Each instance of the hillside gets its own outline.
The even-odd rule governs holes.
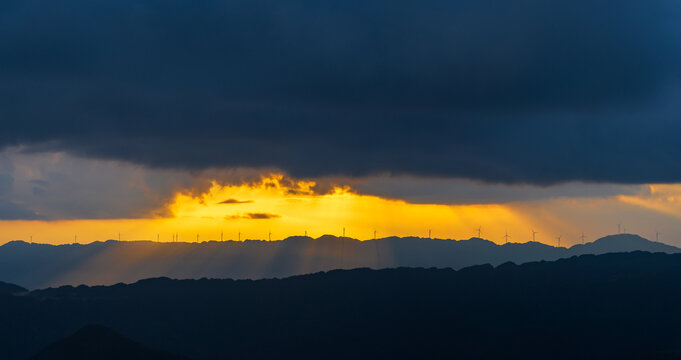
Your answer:
[[[165,277],[182,279],[207,277],[214,278],[255,279],[292,276],[336,269],[415,267],[460,268],[482,264],[498,265],[510,261],[518,264],[533,261],[567,258],[574,255],[637,251],[677,253],[680,249],[633,235],[622,234],[603,238],[591,243],[564,249],[534,242],[498,245],[486,240],[475,238],[461,241],[417,238],[387,238],[369,241],[361,241],[327,235],[316,239],[305,237],[291,237],[281,241],[269,242],[265,241],[181,243],[159,243],[146,241],[126,242],[111,241],[59,246],[13,242],[0,246],[0,280],[18,284],[32,289],[52,286],[85,284],[92,285],[134,282],[142,278]]]
[[[153,348],[186,355],[196,360],[249,358],[254,359],[285,358],[310,359],[384,358],[401,359],[425,358],[592,359],[616,358],[677,359],[681,351],[681,313],[677,310],[681,299],[681,254],[631,252],[601,255],[587,255],[550,262],[535,262],[522,265],[504,264],[495,268],[488,265],[471,267],[460,270],[440,269],[341,270],[275,280],[173,280],[166,278],[149,279],[126,285],[65,287],[33,291],[27,295],[0,297],[0,317],[6,325],[0,328],[0,357],[10,360],[22,359],[92,323],[100,324]]]
[[[28,291],[28,290],[20,286],[8,283],[2,282],[0,282],[0,294],[11,294],[22,293]]]
[[[123,359],[130,360],[188,360],[188,358],[161,351],[151,350],[136,342],[126,338],[106,327],[94,325],[89,325],[79,330],[74,334],[68,337],[48,346],[29,360],[117,360]]]

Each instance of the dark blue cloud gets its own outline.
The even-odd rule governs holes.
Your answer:
[[[20,204],[10,199],[14,182],[14,179],[12,175],[7,173],[0,173],[0,220],[16,220],[20,219],[25,220],[38,220],[43,218],[22,204]],[[0,158],[0,170],[7,167],[3,164],[5,159]]]
[[[573,180],[626,182],[664,182],[681,180],[679,133],[681,40],[681,5],[676,1],[571,1],[433,0],[417,2],[404,0],[178,1],[27,0],[2,2],[0,11],[0,117],[4,121],[0,145],[30,144],[34,150],[63,150],[90,157],[119,159],[152,166],[196,169],[226,166],[278,167],[295,176],[362,175],[382,172],[541,184]]]

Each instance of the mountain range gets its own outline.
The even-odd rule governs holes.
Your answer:
[[[143,241],[109,241],[86,244],[55,245],[37,244],[15,241],[0,246],[0,280],[21,285],[30,289],[68,285],[109,285],[121,282],[130,283],[144,278],[167,277],[180,279],[219,278],[246,279],[278,278],[324,271],[365,267],[377,269],[403,267],[447,268],[460,269],[468,266],[484,264],[498,265],[507,262],[522,263],[544,260],[549,261],[578,255],[636,251],[678,253],[681,249],[658,242],[653,242],[633,234],[619,234],[604,237],[590,243],[575,245],[569,248],[546,245],[538,242],[498,244],[478,238],[461,241],[410,237],[406,238],[392,237],[366,241],[328,235],[315,239],[308,237],[290,237],[282,241],[212,241],[197,243],[170,243]]]
[[[318,359],[377,358],[384,359],[445,358],[475,359],[681,359],[681,312],[677,309],[681,300],[681,254],[631,252],[613,254],[576,256],[551,262],[544,261],[521,264],[481,265],[458,270],[410,268],[338,270],[279,279],[251,280],[177,280],[157,278],[110,286],[68,286],[29,291],[17,287],[3,286],[0,295],[0,358],[8,360],[22,359],[60,349],[73,352],[88,348],[86,333],[70,337],[91,324],[106,327],[147,349],[159,349],[196,360],[223,359]],[[106,332],[97,332],[94,340],[106,344],[130,343]]]

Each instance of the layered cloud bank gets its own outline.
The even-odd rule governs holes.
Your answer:
[[[6,35],[0,42],[0,118],[5,119],[0,145],[30,144],[32,151],[63,151],[84,156],[128,161],[155,167],[201,169],[212,167],[274,167],[295,177],[354,176],[382,173],[467,178],[495,182],[544,184],[568,181],[603,181],[623,183],[681,182],[679,134],[681,41],[681,5],[676,1],[552,1],[406,1],[244,1],[72,1],[66,4],[43,0],[2,2],[0,29]]]
[[[511,242],[524,242],[532,239],[531,230],[539,231],[536,240],[555,245],[560,235],[565,246],[580,243],[583,231],[589,241],[618,230],[641,234],[654,240],[656,231],[662,232],[661,240],[680,246],[681,185],[623,185],[574,183],[542,187],[527,185],[484,184],[464,180],[392,177],[294,179],[285,175],[245,169],[211,170],[193,172],[149,168],[122,162],[76,158],[64,153],[42,154],[26,154],[16,150],[2,152],[0,207],[1,242],[19,239],[50,243],[90,242],[121,237],[125,240],[196,241],[227,239],[280,239],[293,235],[320,236],[324,234],[347,235],[362,239],[389,236],[429,236],[448,238],[466,238],[476,235],[480,226],[484,237],[500,244],[508,232]]]
[[[525,239],[533,228],[548,242],[561,235],[575,240],[584,231],[594,237],[614,232],[617,226],[652,237],[659,229],[669,238],[678,237],[679,198],[681,111],[681,5],[676,1],[552,1],[387,1],[246,1],[69,1],[27,0],[0,3],[0,103],[0,219],[4,220],[1,241],[42,237],[43,241],[100,240],[123,232],[127,238],[195,237],[197,233],[248,233],[260,239],[298,234],[352,231],[357,237],[370,238],[375,230],[384,235],[424,235],[429,229],[441,237],[469,237],[480,225],[498,242],[507,231]],[[324,212],[313,209],[316,202],[327,207]]]

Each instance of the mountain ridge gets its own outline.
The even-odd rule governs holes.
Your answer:
[[[244,279],[279,278],[330,270],[360,268],[431,267],[461,269],[472,265],[489,264],[496,266],[509,261],[519,264],[542,260],[550,261],[577,255],[635,251],[678,253],[681,249],[628,234],[620,234],[602,238],[591,243],[574,245],[569,248],[552,246],[537,242],[497,244],[485,239],[452,240],[409,237],[392,237],[365,241],[328,235],[317,238],[298,236],[271,242],[259,240],[191,243],[162,243],[147,241],[104,241],[87,244],[59,245],[32,244],[16,241],[0,246],[0,280],[22,285],[30,289],[71,284],[108,285],[122,282],[129,283],[140,279],[167,276],[173,278],[225,278]]]
[[[7,360],[22,359],[89,324],[100,324],[150,347],[188,356],[196,360],[239,358],[270,359],[274,357],[308,359],[326,358],[341,359],[350,357],[409,359],[414,358],[547,359],[678,359],[681,315],[676,308],[681,299],[681,254],[636,252],[576,256],[555,261],[541,261],[522,264],[481,265],[458,269],[413,268],[336,270],[281,279],[245,280],[216,279],[178,280],[159,278],[109,286],[70,286],[32,291],[20,296],[0,297],[0,316],[9,326],[0,328],[0,352]]]

